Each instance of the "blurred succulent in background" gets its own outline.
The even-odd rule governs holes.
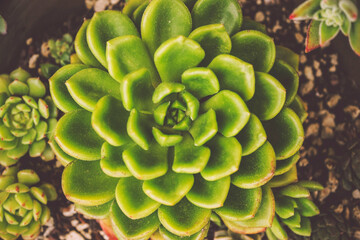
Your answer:
[[[52,39],[48,40],[48,45],[50,50],[50,54],[53,59],[55,59],[55,63],[62,65],[62,66],[70,63],[70,58],[74,50],[73,42],[73,38],[69,33],[65,33],[62,38],[56,40]]]
[[[182,237],[203,239],[206,235],[212,213],[216,213],[233,232],[255,234],[271,226],[275,213],[275,200],[271,187],[278,188],[297,181],[296,164],[304,137],[302,122],[307,116],[301,99],[297,95],[299,80],[297,73],[298,56],[285,47],[276,47],[273,40],[262,32],[253,29],[264,29],[247,19],[244,29],[241,8],[236,0],[202,0],[196,1],[164,0],[143,1],[133,0],[124,9],[124,14],[118,11],[106,11],[95,13],[92,19],[84,22],[75,39],[75,52],[83,64],[69,64],[60,69],[50,78],[50,89],[55,105],[66,114],[58,122],[51,145],[58,159],[66,166],[62,178],[62,186],[66,197],[75,204],[79,212],[98,219],[110,219],[115,234],[121,239],[145,239],[156,233],[167,239]]]
[[[49,63],[42,63],[44,64],[40,64],[40,75],[47,79],[49,79],[60,67],[57,65]]]
[[[40,157],[46,161],[54,159],[54,154],[47,142],[51,135],[56,125],[57,109],[53,103],[50,96],[46,96],[46,88],[39,78],[31,78],[30,74],[21,68],[18,68],[8,75],[4,74],[0,76],[0,164],[6,166],[10,166],[16,163],[20,157],[24,156],[28,151],[31,157]]]
[[[3,171],[0,177],[0,235],[1,239],[8,240],[16,239],[21,236],[25,240],[35,239],[39,235],[41,228],[50,218],[50,209],[46,206],[48,201],[54,201],[57,197],[55,187],[48,183],[41,184],[39,176],[32,169],[26,169],[19,171],[17,166],[12,166]]]
[[[0,34],[5,35],[7,32],[7,24],[4,18],[0,15]]]
[[[330,41],[341,31],[344,35],[349,37],[350,45],[355,53],[360,56],[360,27],[359,6],[359,2],[355,0],[307,0],[293,11],[289,18],[293,20],[303,20],[310,19],[312,20],[309,26],[306,41],[306,52],[309,52],[325,44]]]
[[[310,195],[310,191],[318,191],[324,189],[319,183],[311,181],[300,181],[300,182],[291,184],[287,186],[274,190],[275,200],[276,205],[275,208],[276,215],[273,222],[272,226],[266,230],[266,234],[269,240],[284,239],[289,239],[286,231],[283,227],[284,224],[297,235],[310,237],[311,233],[311,223],[309,218],[319,214],[320,212],[316,205],[309,199]]]
[[[344,161],[342,161],[342,165],[341,167],[342,173],[341,182],[344,189],[350,191],[356,189],[360,189],[360,147],[358,143],[355,143],[349,150],[349,151],[348,155]]]
[[[352,239],[352,235],[351,230],[343,216],[335,213],[331,211],[323,212],[317,217],[313,218],[312,225],[313,231],[312,229],[312,233],[311,240],[348,240]]]

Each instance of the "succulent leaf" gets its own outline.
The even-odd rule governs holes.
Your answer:
[[[83,161],[77,160],[68,164],[63,173],[64,177],[62,183],[64,194],[74,202],[82,205],[89,206],[94,206],[104,204],[108,202],[114,198],[115,194],[115,189],[119,179],[108,176],[102,172],[98,161]],[[84,174],[80,175],[77,173],[84,170]]]
[[[0,15],[0,34],[1,34],[3,35],[7,33],[7,24],[4,18]]]
[[[198,174],[194,176],[195,178],[194,186],[191,189],[186,196],[189,201],[195,205],[204,208],[212,209],[215,208],[222,207],[225,201],[230,187],[231,181],[230,177],[225,177],[215,181],[206,181],[202,176]]]
[[[255,79],[254,70],[252,65],[230,55],[223,54],[218,56],[214,58],[208,67],[210,69],[218,76],[218,80],[220,85],[220,88],[230,90],[238,94],[243,100],[247,101],[251,99],[254,95],[255,89]],[[237,82],[233,81],[233,79],[239,79]]]
[[[87,27],[86,32],[87,39],[87,43],[90,49],[93,54],[102,65],[106,68],[108,68],[108,63],[106,57],[106,45],[107,41],[115,38],[121,36],[132,35],[139,36],[135,26],[131,20],[125,15],[117,11],[108,11],[106,12],[98,12],[94,14],[94,16]]]
[[[277,159],[285,159],[295,154],[300,148],[304,140],[304,131],[300,120],[293,110],[285,108],[274,118],[271,120],[263,123],[266,131],[268,135],[268,140],[274,148],[276,155]]]
[[[96,103],[104,96],[109,95],[114,97],[120,99],[120,85],[115,81],[110,76],[107,72],[97,69],[93,68],[89,68],[81,71],[72,76],[69,80],[65,83],[71,96],[76,102],[78,104],[85,109],[91,112],[94,111]],[[102,79],[101,83],[96,80],[98,79]],[[91,91],[91,95],[87,94]]]
[[[198,232],[190,236],[182,237],[180,237],[168,231],[165,227],[161,226],[160,225],[159,231],[160,235],[165,239],[169,239],[184,240],[193,240],[202,239],[206,236],[209,229],[210,224],[209,224],[206,226]]]
[[[121,240],[122,238],[129,239],[146,239],[150,237],[158,228],[160,224],[158,217],[156,212],[144,218],[138,219],[131,219],[126,216],[121,210],[117,204],[113,203],[110,212],[110,217],[112,224],[113,229],[115,233]]]
[[[311,18],[320,8],[320,2],[325,2],[321,0],[307,0],[295,9],[289,17],[289,19],[294,20],[303,20]]]
[[[232,224],[242,228],[257,228],[270,227],[272,223],[273,219],[275,215],[275,201],[274,196],[271,189],[268,187],[263,187],[262,186],[261,191],[262,189],[261,200],[257,200],[261,202],[261,203],[257,212],[253,218],[245,220],[236,221],[232,221]],[[230,220],[226,218],[227,217],[223,218],[225,224]]]
[[[280,175],[273,177],[269,183],[268,184],[269,187],[273,188],[286,186],[294,182],[298,181],[296,165],[294,165],[290,170]]]
[[[235,93],[231,91],[227,90],[223,90],[218,93],[206,101],[202,105],[202,111],[207,111],[212,108],[215,112],[218,123],[218,131],[227,137],[231,137],[237,135],[240,131],[246,124],[250,118],[250,114],[244,101]],[[231,107],[234,111],[230,113],[225,109]]]
[[[167,161],[167,155],[168,149],[160,146],[154,142],[149,145],[149,150],[145,150],[138,146],[138,145],[127,148],[123,153],[123,158],[126,165],[133,176],[140,180],[148,180],[156,178],[162,176],[166,174],[168,168]]]
[[[297,93],[297,90],[299,86],[299,77],[295,69],[283,61],[281,60],[276,60],[272,68],[269,73],[277,79],[286,90],[286,99],[284,105],[285,106],[287,106],[293,102],[295,97]]]
[[[247,189],[242,189],[235,186],[231,184],[229,192],[229,195],[225,201],[224,206],[215,210],[216,213],[221,217],[226,220],[233,221],[241,221],[251,219],[255,216],[255,214],[258,210],[261,204],[262,192],[261,188]]]
[[[77,34],[74,43],[74,47],[77,55],[80,60],[85,64],[90,66],[95,67],[101,68],[102,66],[100,62],[94,56],[89,48],[87,41],[86,35],[88,26],[90,21],[86,20],[82,25]]]
[[[152,60],[145,45],[139,37],[131,35],[127,35],[125,36],[117,37],[107,42],[106,55],[108,62],[109,74],[115,79],[119,82],[122,83],[125,76],[142,68],[147,68],[151,76],[150,80],[155,85],[159,84],[159,77]]]
[[[224,25],[220,24],[210,24],[212,25],[207,25],[200,27],[196,29],[190,33],[189,38],[199,43],[205,52],[205,57],[201,64],[202,65],[207,65],[217,56],[221,54],[229,54],[231,50],[232,45],[230,37],[227,33]]]
[[[176,37],[180,35],[184,36],[188,36],[191,30],[192,26],[191,14],[183,2],[179,0],[160,0],[156,1],[152,1],[146,9],[143,15],[141,25],[141,35],[144,42],[149,50],[151,55],[154,55],[156,50],[166,41],[172,38]]]
[[[219,83],[217,76],[220,74],[215,75],[215,74],[211,69],[205,68],[192,68],[187,70],[183,73],[181,78],[181,82],[189,92],[193,95],[198,99],[201,99],[208,96],[215,94],[219,91],[220,88]]]
[[[119,147],[116,147],[106,142],[102,145],[101,153],[101,157],[100,164],[102,170],[108,175],[112,177],[126,177],[131,176],[130,172],[127,168],[122,157],[122,154],[124,150],[128,147],[127,145],[123,145]]]
[[[356,5],[353,1],[349,0],[340,0],[339,2],[339,6],[341,10],[345,13],[348,19],[352,22],[356,21],[358,17],[358,10]]]
[[[50,90],[51,95],[54,101],[54,102],[59,109],[64,112],[69,112],[76,109],[79,109],[80,107],[72,98],[65,84],[66,81],[72,76],[76,73],[82,70],[88,68],[84,65],[78,64],[75,64],[71,65],[67,65],[62,68],[55,73],[49,80]]]
[[[353,50],[356,54],[360,56],[360,45],[359,41],[360,35],[360,18],[358,18],[352,25],[351,30],[349,35],[350,43],[351,46]]]
[[[173,171],[168,171],[166,174],[158,178],[144,181],[143,186],[143,190],[145,194],[159,203],[170,206],[174,206],[176,204],[189,192],[192,187],[194,183],[194,179],[193,175],[171,172]]]
[[[275,44],[271,38],[265,34],[258,31],[252,30],[248,30],[246,31],[242,31],[236,34],[231,38],[233,47],[232,46],[231,54],[239,58],[244,61],[249,63],[253,65],[255,71],[267,73],[272,67],[274,63],[276,54]]]
[[[283,107],[286,100],[286,90],[279,81],[272,76],[266,73],[256,72],[255,75],[255,87],[256,91],[253,98],[247,103],[250,109],[255,115],[259,117],[260,120],[269,120],[277,116]]]
[[[140,219],[148,216],[155,212],[159,208],[161,204],[155,200],[149,197],[143,190],[143,185],[144,181],[139,180],[133,177],[129,177],[127,178],[121,178],[117,184],[115,196],[116,196],[116,201],[122,211],[128,218],[133,219]]]
[[[164,205],[160,206],[158,213],[159,219],[162,225],[170,232],[179,236],[189,236],[194,234],[199,231],[207,225],[211,214],[211,210],[198,207],[192,204],[184,197],[181,201],[172,207]]]
[[[161,44],[154,54],[154,60],[156,67],[163,82],[180,82],[182,73],[186,70],[196,66],[203,60],[205,56],[205,52],[198,43],[190,39],[183,36],[178,37],[170,39]]]
[[[283,174],[289,171],[297,162],[300,158],[300,157],[299,153],[297,153],[292,156],[288,158],[279,160],[278,162],[277,160],[276,167],[275,176]]]
[[[322,46],[327,43],[327,42],[332,40],[338,33],[340,29],[339,26],[334,27],[332,26],[328,26],[325,22],[321,22],[320,27],[320,45]]]
[[[55,139],[57,143],[64,151],[64,152],[73,157],[88,161],[95,160],[99,160],[101,157],[102,138],[99,137],[93,129],[91,123],[91,115],[88,111],[82,110],[78,110],[68,113],[59,121],[55,130]]]
[[[232,175],[232,183],[240,188],[249,189],[258,187],[263,185],[270,180],[273,176],[275,172],[276,164],[276,158],[274,150],[269,142],[265,142],[263,145],[250,155],[244,156],[242,158],[239,170]],[[256,169],[256,171],[251,171],[252,169]]]
[[[110,209],[113,203],[113,201],[108,201],[110,202],[101,205],[93,206],[88,206],[77,204],[75,204],[75,206],[76,210],[85,215],[89,217],[101,219],[108,217]]]
[[[120,146],[130,141],[126,128],[127,121],[129,114],[128,114],[119,100],[113,97],[108,95],[101,98],[97,103],[93,112],[91,116],[91,123],[93,128],[99,136],[100,136],[113,146]]]
[[[192,16],[194,28],[199,28],[197,27],[213,24],[223,24],[226,30],[230,36],[239,31],[242,23],[242,11],[238,3],[234,0],[226,0],[222,1],[210,0],[200,0],[202,1],[197,1],[195,5],[192,10]]]

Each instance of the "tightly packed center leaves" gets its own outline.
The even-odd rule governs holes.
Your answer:
[[[51,145],[59,160],[66,166],[62,181],[63,190],[68,199],[75,202],[78,210],[95,218],[110,218],[115,232],[119,238],[132,239],[146,239],[158,230],[163,237],[170,238],[189,236],[195,239],[205,238],[211,214],[217,214],[229,225],[234,224],[244,232],[265,231],[271,224],[275,214],[275,200],[270,187],[281,187],[297,180],[295,165],[304,136],[302,125],[305,115],[301,99],[296,95],[298,83],[296,56],[284,47],[275,47],[273,40],[263,32],[248,29],[252,22],[243,23],[241,9],[236,0],[215,1],[211,0],[187,1],[173,0],[155,0],[153,1],[130,1],[122,13],[117,11],[107,11],[96,13],[92,19],[84,22],[75,39],[76,54],[84,64],[73,64],[62,67],[50,80],[50,90],[56,106],[66,113],[59,121]]]

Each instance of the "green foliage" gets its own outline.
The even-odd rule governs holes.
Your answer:
[[[312,19],[308,29],[308,32],[306,42],[306,52],[309,52],[319,47],[324,45],[333,39],[341,31],[344,35],[349,37],[350,44],[354,52],[358,55],[360,55],[360,28],[359,5],[358,1],[354,0],[307,0],[293,11],[289,18],[293,20],[303,20]]]
[[[310,195],[310,191],[316,191],[324,189],[320,184],[310,181],[300,181],[300,182],[285,186],[278,189],[274,192],[276,205],[275,208],[276,215],[273,222],[272,226],[266,230],[267,237],[270,239],[288,239],[288,236],[284,228],[284,224],[286,226],[297,235],[309,237],[311,234],[311,224],[309,218],[319,214],[320,212],[316,205],[309,199]]]
[[[0,34],[4,34],[3,35],[7,33],[7,24],[4,18],[0,15]]]
[[[4,74],[0,76],[0,138],[0,164],[6,166],[10,166],[14,164],[23,156],[29,152],[31,157],[40,157],[46,161],[54,159],[54,155],[47,141],[51,136],[57,122],[57,109],[50,96],[46,96],[46,88],[39,78],[31,78],[29,73],[22,69],[18,68],[8,75]]]
[[[70,59],[72,54],[74,50],[73,42],[73,38],[70,34],[66,33],[67,34],[64,34],[62,38],[56,40],[52,39],[48,40],[48,44],[50,51],[51,57],[56,60],[55,61],[56,63],[61,65],[63,66],[70,63]]]
[[[39,176],[32,169],[26,169],[19,171],[17,166],[13,166],[6,169],[0,177],[0,237],[5,240],[9,240],[16,239],[21,236],[25,240],[35,239],[40,234],[41,228],[50,218],[50,210],[47,206],[47,202],[56,200],[57,194],[55,187],[50,184],[41,184]]]
[[[204,239],[211,216],[216,213],[228,227],[236,232],[255,234],[271,226],[275,213],[274,189],[295,182],[297,178],[295,166],[304,137],[302,122],[306,117],[305,109],[298,97],[297,55],[282,46],[278,56],[273,40],[263,32],[254,29],[264,29],[257,24],[246,19],[246,30],[242,31],[242,11],[236,0],[208,0],[190,1],[170,0],[130,0],[122,12],[106,11],[96,13],[92,19],[84,22],[75,39],[76,54],[83,64],[70,64],[59,69],[50,79],[50,91],[55,103],[65,114],[58,122],[51,144],[57,156],[66,167],[62,176],[63,190],[68,199],[75,202],[80,212],[95,218],[110,218],[114,232],[121,239],[144,239],[156,232],[167,239]]]

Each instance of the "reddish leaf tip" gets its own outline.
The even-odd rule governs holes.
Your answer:
[[[289,19],[292,20],[297,16],[293,13],[291,15],[290,13]]]

